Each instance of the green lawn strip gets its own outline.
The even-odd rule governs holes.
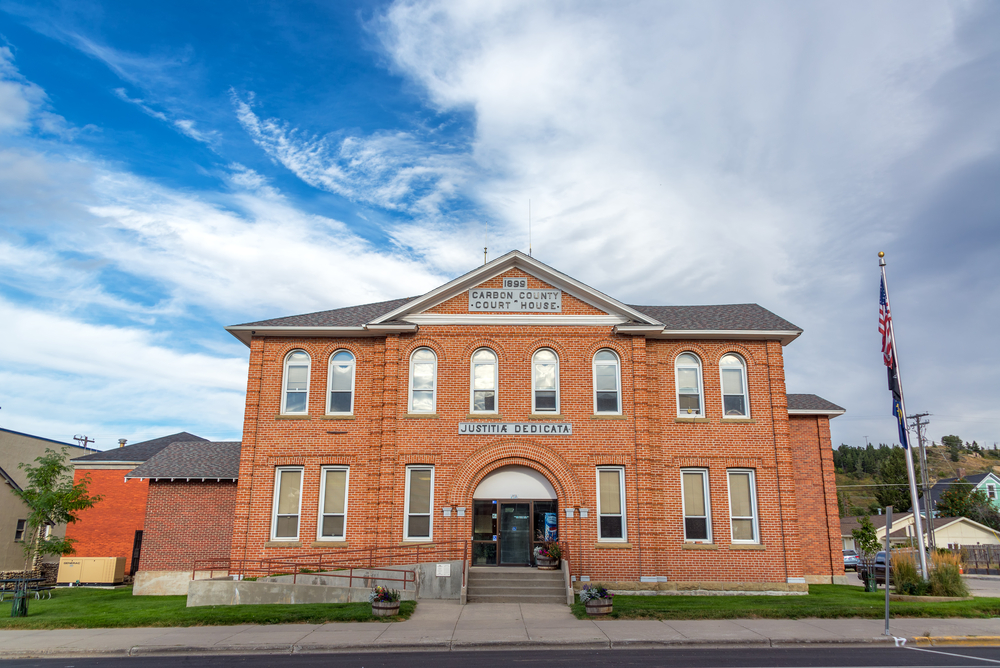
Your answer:
[[[373,617],[370,603],[292,604],[186,607],[186,596],[133,596],[131,588],[108,590],[80,588],[53,590],[53,599],[29,599],[27,618],[9,618],[9,598],[0,605],[0,629],[40,629],[150,627],[175,627],[220,625],[346,622],[367,621],[395,621],[407,619],[414,611],[416,602],[403,601],[398,617]]]
[[[671,620],[758,618],[790,619],[807,618],[880,618],[884,616],[884,591],[866,593],[859,588],[841,585],[811,585],[807,596],[640,596],[616,595],[613,599],[613,612],[607,616],[618,619],[648,619]],[[976,598],[970,601],[940,602],[890,602],[890,612],[893,617],[951,617],[990,618],[1000,616],[1000,598]],[[583,603],[575,603],[572,609],[577,618],[588,619]]]

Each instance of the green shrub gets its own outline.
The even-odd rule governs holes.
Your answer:
[[[961,566],[960,555],[937,552],[932,555],[933,566],[930,576],[930,594],[934,596],[964,597],[969,596],[969,592],[961,577]]]

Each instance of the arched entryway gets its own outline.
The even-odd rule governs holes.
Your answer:
[[[533,547],[544,539],[556,537],[558,517],[558,504],[556,491],[551,483],[543,474],[529,467],[516,465],[499,467],[483,478],[473,493],[473,549],[472,566],[498,565],[511,566],[520,565],[527,566],[533,563]]]

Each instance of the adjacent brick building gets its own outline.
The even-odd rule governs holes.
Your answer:
[[[843,578],[829,438],[829,418],[843,410],[813,395],[786,395],[782,351],[802,330],[756,304],[705,306],[628,306],[515,250],[422,296],[228,327],[250,350],[247,401],[230,557],[243,560],[350,551],[355,548],[470,544],[473,565],[530,564],[532,545],[547,531],[555,531],[568,548],[574,577],[624,582],[713,581],[795,584]]]
[[[138,565],[132,556],[141,552],[143,530],[145,521],[148,490],[148,481],[126,480],[126,474],[174,442],[206,440],[186,432],[175,434],[84,456],[73,459],[75,483],[89,476],[89,493],[103,496],[101,501],[91,508],[80,512],[78,522],[68,526],[66,536],[75,540],[75,557],[124,557],[126,573],[134,574]]]

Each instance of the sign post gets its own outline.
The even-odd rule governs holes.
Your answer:
[[[885,558],[885,626],[884,635],[888,636],[891,635],[889,626],[890,594],[890,573],[891,555],[890,536],[892,525],[892,520],[893,506],[890,505],[886,507]]]

